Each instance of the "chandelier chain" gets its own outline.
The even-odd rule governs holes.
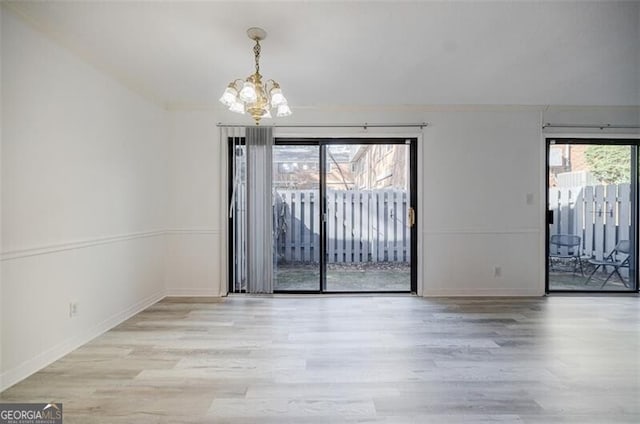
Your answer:
[[[253,49],[255,57],[255,65],[256,73],[259,73],[260,67],[259,62],[261,50],[261,47],[259,41],[260,40],[256,40],[256,43]]]

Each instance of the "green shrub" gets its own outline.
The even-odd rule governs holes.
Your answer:
[[[605,184],[613,184],[626,183],[630,182],[630,147],[626,146],[602,145],[594,145],[588,147],[585,151],[585,157],[591,171],[595,177]]]

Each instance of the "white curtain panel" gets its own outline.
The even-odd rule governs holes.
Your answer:
[[[273,234],[272,217],[273,213],[272,200],[272,148],[273,142],[272,127],[246,127],[247,168],[247,293],[266,294],[273,293]]]

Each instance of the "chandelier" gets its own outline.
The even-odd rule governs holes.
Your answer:
[[[261,48],[260,42],[266,38],[266,31],[260,28],[251,27],[246,31],[249,38],[255,41],[255,45],[253,48],[255,59],[255,72],[244,80],[237,79],[229,83],[222,96],[219,100],[232,111],[240,114],[249,113],[259,126],[261,118],[272,118],[271,109],[275,109],[277,117],[284,117],[293,114],[283,94],[279,84],[275,80],[270,79],[263,83],[259,63]]]

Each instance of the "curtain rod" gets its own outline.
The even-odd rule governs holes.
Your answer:
[[[608,129],[639,129],[640,125],[631,125],[609,124],[559,124],[545,123],[542,127],[543,129],[550,128],[589,128],[591,129],[596,128],[601,130]]]
[[[420,123],[400,124],[371,124],[367,123],[361,124],[299,124],[283,125],[275,124],[266,126],[264,127],[281,128],[362,128],[366,130],[368,128],[415,128],[419,127],[421,129],[429,125],[425,122]],[[244,128],[250,125],[226,124],[218,123],[216,127],[225,128]]]

